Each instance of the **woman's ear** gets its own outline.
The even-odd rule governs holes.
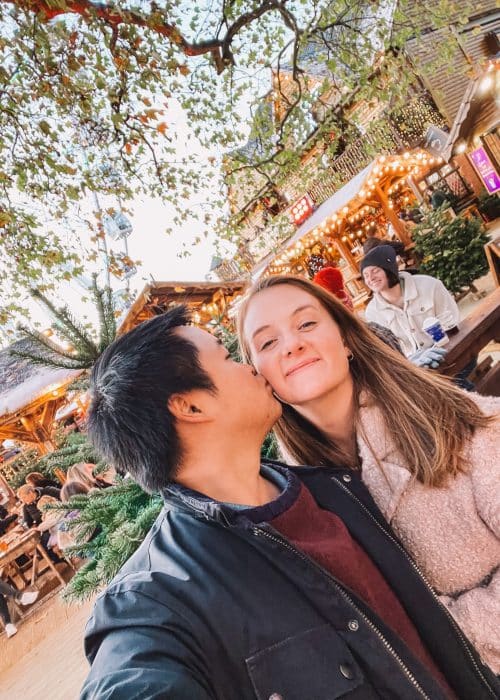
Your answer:
[[[186,422],[204,422],[209,418],[205,414],[202,403],[198,399],[194,392],[179,394],[173,394],[168,401],[168,408],[170,412],[176,420]]]

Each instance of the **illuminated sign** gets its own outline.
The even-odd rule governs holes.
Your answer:
[[[310,196],[307,193],[293,204],[290,209],[290,213],[291,221],[297,226],[301,225],[314,211],[314,204]]]
[[[495,193],[500,190],[500,177],[484,148],[482,147],[476,149],[468,154],[478,174],[482,180],[488,192],[491,194]]]

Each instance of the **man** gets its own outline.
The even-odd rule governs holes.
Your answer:
[[[438,317],[445,331],[457,326],[459,319],[459,311],[456,303],[452,296],[438,279],[425,275],[412,275],[398,270],[395,253],[392,247],[384,245],[374,248],[363,258],[360,268],[365,284],[373,293],[373,297],[367,306],[365,316],[367,321],[377,323],[390,329],[399,340],[404,354],[409,357],[415,353],[433,345],[433,340],[422,328],[423,322],[430,317]]]
[[[98,360],[92,374],[88,428],[91,441],[104,458],[122,472],[126,470],[150,492],[161,490],[166,505],[143,543],[99,599],[86,631],[86,654],[93,665],[81,698],[207,700],[325,700],[341,697],[364,700],[379,698],[483,699],[496,697],[498,686],[404,552],[355,474],[324,468],[287,468],[276,463],[260,464],[260,445],[282,410],[267,383],[248,366],[233,362],[226,349],[211,335],[190,325],[186,310],[178,308],[146,322],[112,343]]]

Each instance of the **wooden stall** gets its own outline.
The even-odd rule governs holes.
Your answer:
[[[421,148],[398,155],[381,155],[349,182],[321,205],[301,224],[294,235],[286,242],[278,253],[269,255],[257,268],[257,275],[294,273],[303,274],[306,270],[307,259],[314,254],[324,255],[325,259],[337,262],[342,271],[347,288],[354,299],[365,294],[365,290],[359,279],[358,268],[362,253],[362,243],[370,236],[385,238],[391,233],[407,246],[411,244],[411,227],[398,214],[418,204],[412,185],[414,179],[419,178],[442,161]]]
[[[54,449],[53,435],[56,412],[65,403],[67,388],[81,371],[76,370],[44,368],[14,354],[15,350],[25,350],[24,341],[20,341],[0,351],[0,442],[9,439],[35,447],[43,454]]]
[[[139,295],[119,327],[119,334],[125,333],[143,321],[163,313],[173,306],[183,303],[187,305],[192,312],[193,321],[199,326],[208,326],[215,322],[228,323],[228,318],[226,312],[229,305],[241,292],[245,285],[245,281],[233,281],[229,282],[155,282],[147,285]]]

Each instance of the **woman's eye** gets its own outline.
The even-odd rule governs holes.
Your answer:
[[[270,339],[261,344],[260,350],[262,351],[270,347],[274,341],[273,339]]]
[[[312,327],[316,325],[316,322],[314,321],[307,321],[300,324],[299,329],[303,329]]]

